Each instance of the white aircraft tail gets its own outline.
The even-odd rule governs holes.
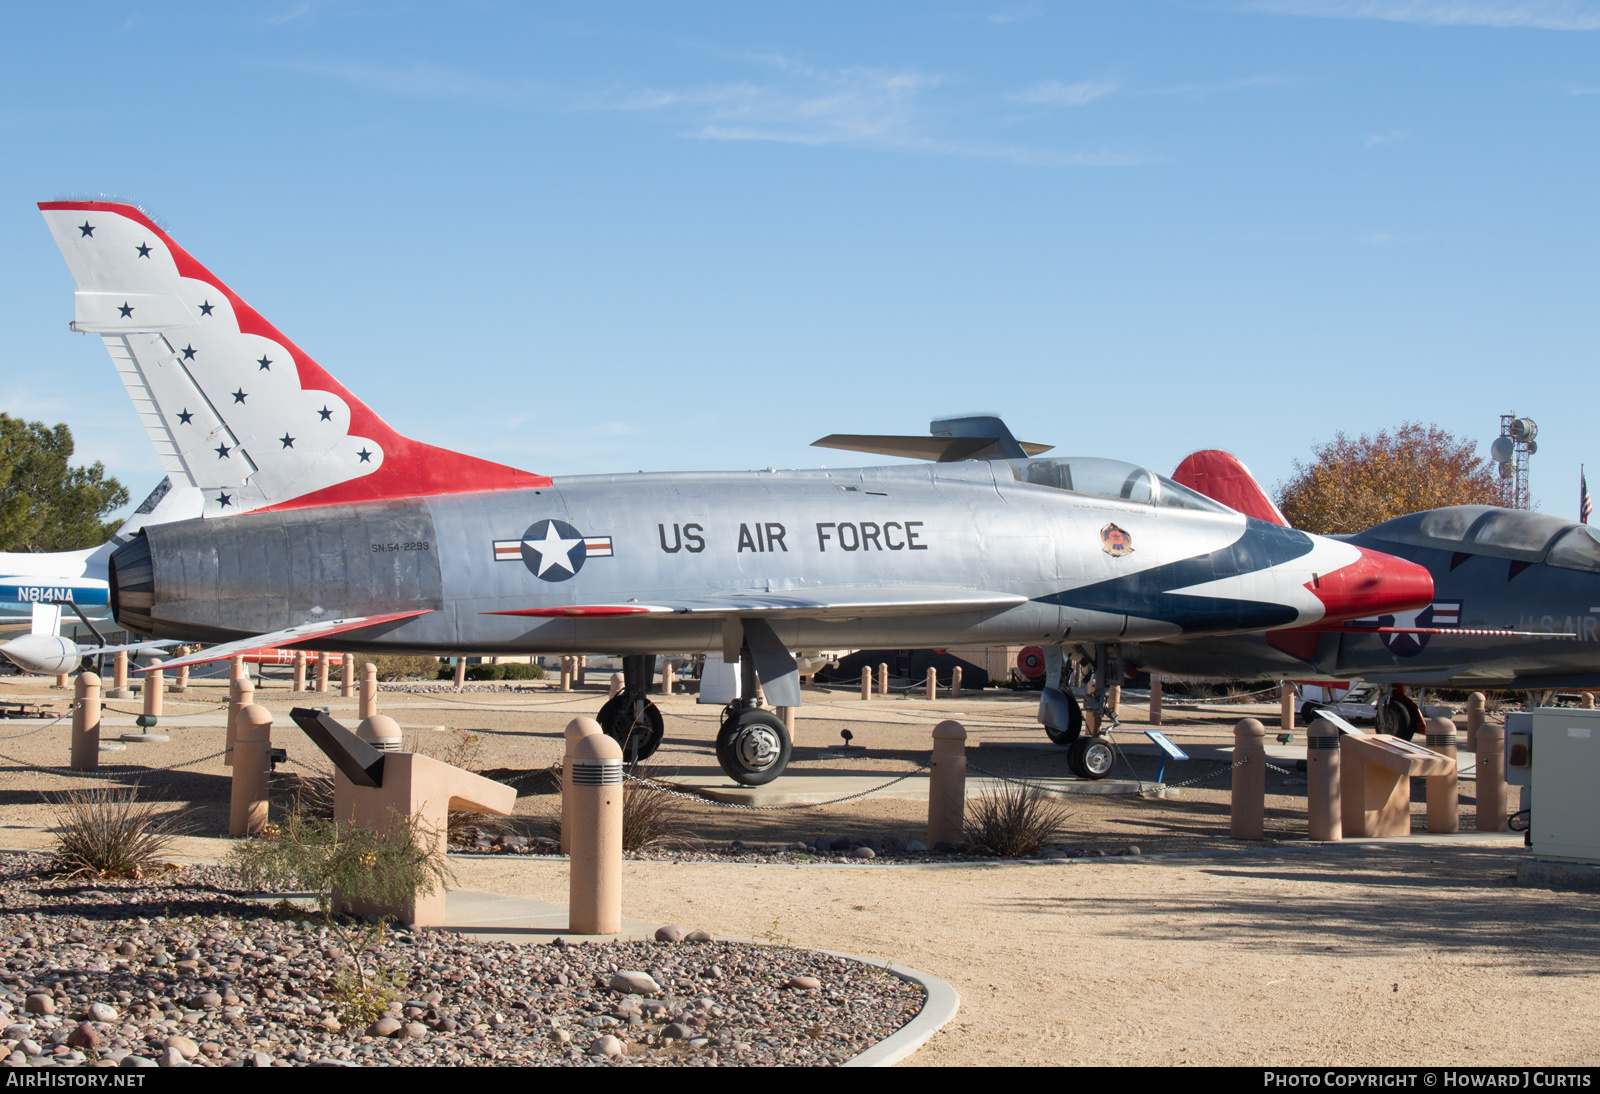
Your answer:
[[[174,485],[195,487],[203,497],[201,514],[209,517],[331,503],[549,485],[550,479],[414,441],[397,433],[175,242],[139,209],[122,203],[67,200],[39,206],[76,283],[72,329],[101,336]]]

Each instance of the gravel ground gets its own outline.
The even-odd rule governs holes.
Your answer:
[[[308,921],[279,921],[237,891],[234,872],[219,866],[190,867],[137,881],[66,881],[46,875],[48,855],[0,853],[0,1063],[56,1066],[291,1066],[310,1063],[442,1065],[531,1064],[832,1065],[852,1057],[909,1021],[923,1005],[923,990],[874,967],[789,946],[693,941],[532,946],[475,942],[449,932],[391,932],[374,953],[386,968],[410,974],[402,997],[372,1026],[353,1025],[332,991],[333,974],[350,963],[337,935]]]

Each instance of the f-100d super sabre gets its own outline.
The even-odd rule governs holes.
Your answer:
[[[1144,468],[1114,460],[1035,458],[992,418],[934,423],[944,438],[900,438],[934,463],[849,469],[599,475],[550,479],[402,437],[132,205],[95,202],[50,202],[39,206],[76,283],[73,329],[100,334],[173,480],[201,489],[203,516],[148,528],[109,560],[111,609],[122,626],[142,634],[223,643],[171,666],[264,646],[488,654],[604,652],[623,656],[626,686],[598,715],[631,757],[647,757],[660,741],[663,719],[646,694],[655,653],[717,651],[741,665],[741,696],[726,708],[716,742],[720,763],[735,780],[761,784],[783,771],[791,749],[783,720],[758,705],[756,681],[775,707],[801,705],[794,650],[1125,641],[1323,624],[1431,604],[1433,583],[1421,567],[1360,547],[1247,518]],[[834,438],[844,447],[870,447],[896,438]]]
[[[1588,526],[1537,512],[1467,504],[1424,511],[1395,518],[1341,539],[1353,546],[1405,558],[1429,569],[1436,592],[1426,605],[1402,611],[1372,613],[1315,631],[1278,630],[1259,635],[1127,644],[1121,649],[1125,665],[1164,673],[1235,678],[1276,677],[1311,683],[1364,682],[1381,685],[1376,717],[1384,730],[1409,738],[1419,727],[1421,714],[1401,689],[1406,685],[1529,690],[1600,688],[1600,534]],[[1174,477],[1240,510],[1277,523],[1287,523],[1243,466],[1227,452],[1196,452],[1177,468]]]

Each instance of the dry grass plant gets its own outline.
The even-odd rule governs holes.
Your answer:
[[[684,828],[685,801],[664,790],[647,784],[630,780],[626,783],[623,798],[623,847],[625,851],[636,851],[669,846],[685,846],[688,842]],[[641,779],[662,778],[660,773],[642,769],[637,773]]]
[[[378,679],[382,681],[393,682],[414,678],[430,681],[437,679],[440,663],[438,657],[427,655],[379,654],[359,659],[359,664],[371,663],[376,667]]]
[[[52,870],[67,877],[140,878],[156,869],[184,828],[181,812],[165,811],[158,803],[138,801],[138,786],[126,787],[105,787],[65,792],[56,802],[58,830]]]
[[[1071,814],[1063,803],[1035,787],[1012,782],[1004,782],[997,793],[974,800],[968,805],[964,827],[965,841],[974,848],[1004,857],[1035,857],[1041,849],[1062,833]]]

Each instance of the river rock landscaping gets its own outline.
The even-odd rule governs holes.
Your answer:
[[[659,941],[533,945],[477,941],[449,931],[390,930],[363,957],[370,979],[396,987],[361,1014],[348,989],[354,962],[336,931],[240,892],[235,872],[224,866],[174,866],[137,880],[65,879],[51,875],[48,854],[2,853],[0,868],[0,1062],[14,1066],[577,1065],[831,1065],[843,1062],[906,1024],[923,1006],[923,989],[872,966],[794,947],[718,941],[682,928],[662,928]]]

